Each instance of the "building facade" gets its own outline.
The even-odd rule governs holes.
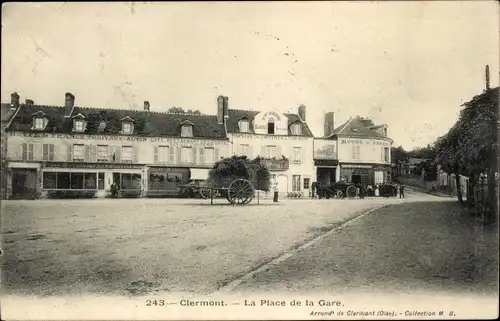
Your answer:
[[[67,92],[64,107],[34,105],[31,101],[19,106],[5,130],[8,138],[6,158],[8,170],[6,191],[8,198],[64,197],[84,196],[103,197],[109,196],[111,184],[116,183],[120,188],[121,196],[146,197],[177,195],[179,186],[193,179],[206,179],[210,169],[218,158],[230,156],[230,148],[223,122],[219,123],[216,116],[151,112],[149,102],[144,102],[144,110],[127,110],[75,107],[75,97]]]
[[[354,183],[362,183],[368,186],[391,181],[391,152],[392,140],[387,135],[387,125],[373,126],[368,127],[361,121],[357,119],[351,119],[337,128],[334,127],[334,113],[327,113],[325,116],[325,133],[323,138],[318,138],[314,139],[314,161],[316,168],[316,179],[318,183],[329,184],[339,181],[344,181]]]
[[[313,136],[306,122],[306,106],[299,106],[297,114],[284,114],[273,110],[253,111],[234,109],[230,109],[228,105],[228,98],[220,96],[219,100],[218,117],[224,119],[231,148],[231,154],[240,156],[245,155],[252,159],[258,156],[263,159],[271,173],[271,180],[278,183],[279,193],[283,196],[309,196],[312,183],[315,179],[315,172],[313,160]]]

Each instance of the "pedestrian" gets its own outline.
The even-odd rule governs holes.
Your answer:
[[[323,198],[324,194],[323,184],[322,183],[318,183],[317,186],[317,190],[318,198],[321,199]]]
[[[375,187],[375,196],[377,197],[381,194],[378,192],[380,192],[378,183]]]
[[[276,182],[273,187],[274,195],[273,201],[274,203],[278,202],[279,189],[278,184],[277,182]]]
[[[364,193],[365,193],[363,184],[360,184],[359,191],[359,197],[362,199],[364,199]]]
[[[315,198],[315,193],[317,189],[317,183],[315,182],[313,182],[311,186],[311,192],[312,190],[311,197],[311,198]]]
[[[358,182],[356,185],[356,191],[357,197],[358,195],[360,199],[361,198],[360,185]]]
[[[399,188],[400,194],[400,198],[404,198],[404,186],[402,185],[401,184]]]

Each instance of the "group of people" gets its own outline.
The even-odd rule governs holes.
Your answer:
[[[110,186],[111,196],[114,198],[118,198],[119,194],[120,187],[116,182],[112,182],[114,183]]]
[[[329,199],[335,196],[335,189],[333,186],[321,183],[314,182],[312,185],[312,197],[316,199],[316,194],[319,199]],[[370,191],[372,191],[374,196],[380,196],[380,189],[379,185],[375,185],[375,189],[373,191],[369,186],[368,188],[362,183],[356,183],[354,185],[356,189],[356,195],[363,200],[368,190],[368,195],[370,195]],[[392,184],[393,192],[393,196],[397,197],[399,191],[399,198],[404,198],[404,186],[399,184]],[[345,198],[346,194],[345,192],[341,192],[341,199]]]

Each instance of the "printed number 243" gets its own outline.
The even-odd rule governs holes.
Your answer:
[[[164,306],[164,300],[146,300],[146,306]]]

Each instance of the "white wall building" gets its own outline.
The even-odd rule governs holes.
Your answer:
[[[285,196],[291,193],[300,193],[304,196],[309,196],[312,182],[316,179],[315,169],[313,159],[313,136],[306,122],[306,106],[299,106],[297,114],[285,114],[271,110],[253,111],[233,109],[228,109],[228,98],[220,96],[218,102],[218,119],[224,119],[231,148],[232,155],[245,155],[252,159],[258,156],[265,159],[273,180],[278,183],[280,195]]]

